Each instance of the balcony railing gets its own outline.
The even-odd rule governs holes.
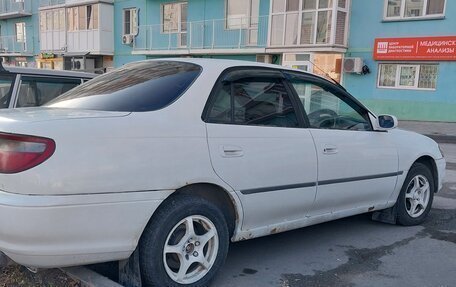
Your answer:
[[[32,15],[32,9],[31,5],[32,5],[31,0],[25,0],[21,1],[13,0],[0,0],[0,19],[4,19],[28,16]]]
[[[60,5],[65,4],[65,0],[40,0],[40,7],[52,6],[56,5]]]
[[[2,56],[15,55],[32,55],[33,53],[33,39],[29,37],[30,38],[22,39],[18,40],[16,36],[0,36],[0,55]]]
[[[223,49],[242,49],[265,48],[267,44],[268,30],[268,16],[263,16],[259,17],[230,19],[209,20],[180,23],[177,25],[147,25],[139,27],[138,33],[133,42],[133,50],[137,53],[151,53],[166,50],[187,51]]]

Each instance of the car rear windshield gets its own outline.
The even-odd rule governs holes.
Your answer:
[[[99,76],[64,94],[47,104],[46,106],[54,107],[110,111],[138,112],[158,110],[170,104],[183,94],[198,76],[201,72],[201,67],[191,63],[172,61],[144,61],[126,65],[112,72]]]
[[[0,74],[0,109],[7,108],[9,107],[11,99],[13,89],[14,85],[13,85],[16,75],[12,74]]]

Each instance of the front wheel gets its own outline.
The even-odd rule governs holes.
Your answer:
[[[402,225],[408,226],[422,224],[430,211],[432,205],[435,188],[433,176],[431,171],[426,165],[419,163],[415,163],[411,168],[407,176],[396,204],[397,212],[397,222]]]
[[[144,286],[164,286],[175,287],[179,286],[202,287],[208,285],[225,261],[228,250],[229,240],[229,234],[227,224],[223,214],[215,205],[201,198],[184,195],[180,195],[171,200],[159,209],[148,225],[141,239],[140,246],[140,265]]]

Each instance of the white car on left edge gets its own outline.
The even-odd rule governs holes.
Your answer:
[[[110,73],[98,77],[64,94],[42,108],[11,110],[0,113],[0,251],[18,263],[37,268],[69,266],[126,259],[137,249],[143,286],[207,286],[224,263],[230,242],[249,239],[372,211],[376,219],[403,225],[422,224],[431,208],[434,194],[441,189],[446,162],[436,142],[424,136],[396,129],[397,121],[393,116],[373,114],[343,88],[318,76],[278,66],[238,61],[199,59],[167,59],[132,63]]]

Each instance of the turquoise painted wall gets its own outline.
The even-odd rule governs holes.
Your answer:
[[[149,5],[151,1],[139,0],[116,0],[114,3],[114,51],[114,67],[118,67],[126,63],[142,60],[146,59],[146,56],[140,55],[131,55],[132,47],[128,45],[123,45],[121,36],[123,32],[123,10],[129,8],[135,8],[139,9],[139,25],[148,25],[150,20],[148,16]]]
[[[454,82],[456,78],[456,62],[439,62],[439,73],[436,91],[399,90],[383,89],[377,88],[378,66],[380,62],[374,61],[372,57],[375,38],[388,37],[452,36],[456,36],[456,0],[447,0],[446,14],[444,20],[430,20],[383,22],[384,0],[371,1],[359,0],[352,0],[349,42],[349,48],[346,57],[362,57],[372,72],[367,75],[344,74],[344,84],[350,92],[377,113],[389,113],[395,115],[400,119],[409,120],[440,121],[456,122],[456,93],[454,87]]]
[[[26,25],[26,35],[27,41],[31,41],[31,43],[27,45],[27,48],[30,48],[33,55],[38,55],[40,51],[39,42],[39,1],[35,0],[32,0],[27,3],[27,5],[31,5],[32,16],[21,17],[2,20],[0,20],[0,32],[1,36],[16,36],[16,31],[15,27],[16,23],[24,22]],[[34,57],[27,57],[27,61],[34,63]]]
[[[116,0],[114,10],[115,25],[114,29],[116,37],[115,42],[115,48],[114,65],[117,67],[129,62],[140,60],[147,58],[153,58],[140,55],[132,55],[132,46],[121,44],[122,24],[122,13],[125,8],[139,7],[139,25],[159,25],[161,20],[160,16],[161,4],[177,2],[174,0]],[[225,0],[188,0],[188,21],[196,21],[225,19]],[[256,60],[255,55],[241,55],[212,55],[209,57],[236,59]],[[265,16],[269,15],[270,0],[260,0],[260,16]],[[154,35],[153,41],[162,43],[163,47],[167,47],[168,35],[160,35],[159,33]],[[216,41],[230,41],[230,31],[225,31],[222,33],[217,33],[216,37]],[[209,35],[204,35],[204,42],[200,34],[201,43],[205,48],[209,48]],[[266,43],[267,32],[262,40]],[[140,30],[138,38],[143,37]],[[263,25],[267,28],[267,20]]]

